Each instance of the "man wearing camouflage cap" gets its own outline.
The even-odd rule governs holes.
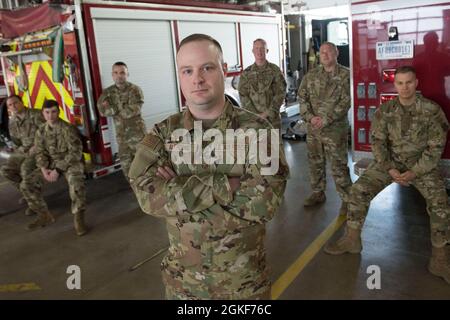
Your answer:
[[[144,138],[146,131],[145,124],[141,115],[141,109],[144,102],[144,97],[142,91],[138,86],[127,81],[129,75],[127,65],[123,62],[116,62],[112,67],[112,75],[114,84],[104,90],[98,101],[98,109],[101,115],[106,117],[111,116],[114,121],[117,141],[119,148],[119,156],[123,172],[127,179],[130,166],[135,154],[137,144]]]
[[[140,144],[130,170],[130,181],[143,212],[166,219],[170,245],[161,265],[167,299],[269,299],[271,286],[265,256],[265,223],[273,217],[281,203],[289,171],[283,152],[271,152],[270,162],[279,164],[271,174],[261,175],[263,169],[260,161],[239,163],[228,164],[217,160],[212,163],[196,156],[196,127],[222,133],[258,129],[265,132],[269,131],[271,136],[268,147],[272,150],[271,140],[279,147],[280,141],[276,130],[265,120],[248,111],[233,106],[224,96],[224,75],[226,69],[220,44],[211,37],[201,34],[193,34],[184,39],[180,44],[177,56],[177,65],[181,89],[186,100],[187,107],[185,111],[174,115],[156,125]],[[177,161],[180,145],[188,149],[186,162]],[[248,140],[243,144],[238,144],[236,149],[248,151],[250,144]],[[221,139],[214,139],[215,144]],[[208,143],[203,141],[202,147]]]
[[[245,69],[240,77],[238,88],[241,104],[243,108],[259,115],[270,122],[274,128],[281,129],[280,108],[285,98],[286,92],[286,82],[283,75],[278,66],[266,60],[266,55],[268,51],[266,41],[262,39],[256,39],[253,43],[253,47],[252,51],[255,58],[255,63]]]
[[[350,107],[350,74],[348,69],[337,63],[338,51],[334,43],[326,42],[320,46],[320,65],[307,73],[301,83],[298,94],[300,102],[300,115],[307,123],[307,140],[308,160],[310,171],[310,179],[312,194],[304,201],[304,206],[312,206],[326,201],[325,191],[326,181],[326,158],[331,162],[331,168],[337,191],[342,200],[340,214],[345,215],[347,210],[348,192],[352,184],[347,163],[349,126],[347,113]]]
[[[336,255],[347,253],[358,253],[362,251],[361,233],[371,200],[387,186],[394,182],[398,183],[403,186],[414,186],[426,200],[428,214],[430,218],[432,253],[428,268],[431,273],[442,278],[450,285],[450,230],[449,226],[450,212],[444,181],[439,172],[438,165],[443,151],[445,147],[447,134],[449,127],[446,117],[439,105],[416,93],[418,82],[414,68],[406,65],[396,70],[394,83],[398,97],[380,106],[376,112],[371,126],[372,144],[372,151],[375,159],[352,187],[350,193],[345,235],[337,241],[326,246],[325,252]]]

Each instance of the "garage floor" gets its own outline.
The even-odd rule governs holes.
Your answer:
[[[168,242],[163,221],[142,213],[122,173],[118,173],[103,178],[87,182],[88,199],[87,222],[92,229],[86,236],[78,237],[74,234],[68,191],[64,180],[45,187],[46,199],[57,220],[52,226],[31,232],[24,229],[34,218],[24,216],[25,205],[18,205],[19,193],[4,180],[0,180],[0,299],[164,299],[164,293],[159,270],[159,265]],[[286,153],[291,169],[291,178],[287,186],[284,202],[278,214],[267,226],[268,261],[272,271],[274,285],[272,295],[279,299],[450,299],[450,285],[428,273],[427,266],[430,253],[429,224],[424,201],[415,189],[391,185],[376,197],[372,203],[363,234],[363,252],[359,255],[330,256],[323,253],[321,247],[331,235],[332,240],[342,233],[341,220],[335,220],[341,204],[330,175],[328,179],[326,204],[307,210],[301,205],[310,192],[305,142],[285,142]],[[68,290],[66,283],[70,275],[66,272],[70,265],[79,265],[81,272],[81,290]],[[374,284],[372,267],[379,271],[380,289],[368,289],[367,282]]]

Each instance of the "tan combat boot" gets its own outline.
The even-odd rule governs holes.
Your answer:
[[[348,207],[348,203],[346,202],[342,202],[341,209],[340,207],[339,214],[341,216],[345,216],[347,215]]]
[[[31,216],[36,214],[37,213],[30,208],[27,208],[25,211],[25,215],[27,216]]]
[[[428,267],[429,272],[434,275],[443,278],[450,285],[450,253],[448,252],[450,249],[450,245],[447,245],[441,248],[432,247],[432,255]]]
[[[324,192],[322,191],[320,192],[313,192],[309,197],[305,199],[304,204],[305,207],[309,206],[313,206],[322,203],[326,201],[326,197]]]
[[[49,213],[48,211],[43,213],[37,212],[38,216],[36,220],[27,226],[27,229],[30,230],[34,230],[40,227],[44,227],[50,224],[55,222],[54,216]]]
[[[334,243],[330,243],[325,246],[324,251],[329,254],[336,255],[340,255],[348,252],[354,254],[362,252],[361,234],[361,230],[351,228],[346,226],[344,235]]]
[[[76,233],[79,236],[81,236],[87,233],[88,230],[85,224],[84,219],[84,212],[79,212],[74,214],[74,225]]]

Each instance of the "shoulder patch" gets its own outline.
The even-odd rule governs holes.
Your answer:
[[[141,142],[141,144],[153,150],[159,150],[162,146],[162,142],[160,138],[155,135],[150,133],[151,134],[147,134]]]
[[[275,71],[281,70],[280,69],[277,65],[273,63],[269,63],[270,68]]]

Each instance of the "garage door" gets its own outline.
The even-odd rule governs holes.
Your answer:
[[[97,18],[93,19],[97,51],[99,58],[99,66],[103,89],[113,84],[111,76],[111,65],[117,61],[124,61],[128,66],[130,75],[129,81],[141,87],[144,93],[145,102],[142,110],[142,114],[148,129],[152,127],[154,123],[158,122],[170,115],[178,112],[178,95],[176,87],[175,71],[170,23],[166,21]]]

